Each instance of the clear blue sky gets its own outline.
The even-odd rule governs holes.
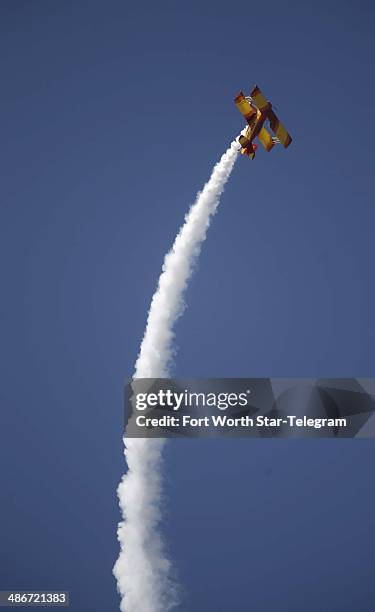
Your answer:
[[[367,1],[237,3],[219,2],[61,2],[4,0],[0,8],[1,124],[1,259],[2,269],[1,330],[1,451],[2,475],[0,589],[71,589],[73,612],[119,609],[111,568],[119,550],[114,533],[119,516],[115,489],[124,468],[121,439],[123,378],[131,374],[161,264],[187,209],[210,174],[211,168],[244,124],[232,101],[235,94],[258,83],[295,139],[289,150],[260,151],[254,162],[239,158],[212,226],[187,297],[188,307],[176,330],[179,352],[174,373],[182,376],[373,376],[375,341],[373,131],[374,3]],[[166,536],[183,588],[182,612],[371,611],[375,604],[373,532],[375,519],[373,485],[374,445],[373,441],[215,441],[171,442],[166,453]]]

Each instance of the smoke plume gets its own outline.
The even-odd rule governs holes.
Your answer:
[[[166,555],[159,530],[162,494],[161,467],[164,441],[157,439],[124,439],[126,460],[128,469],[118,487],[118,496],[123,519],[118,528],[118,537],[120,544],[120,554],[113,571],[117,581],[118,589],[122,597],[120,608],[122,612],[166,612],[177,605],[178,599],[176,587],[171,576],[171,563]],[[240,147],[234,140],[214,168],[210,178],[191,207],[169,253],[165,257],[157,288],[151,301],[146,328],[135,367],[134,378],[160,378],[169,376],[173,355],[174,325],[184,309],[184,293],[213,215],[216,211],[220,198],[235,162]]]

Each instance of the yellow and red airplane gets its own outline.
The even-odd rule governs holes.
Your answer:
[[[235,104],[248,123],[245,133],[240,136],[238,140],[241,145],[241,153],[248,156],[251,160],[255,157],[255,153],[257,146],[254,142],[256,136],[268,152],[277,144],[281,143],[286,149],[293,140],[274,112],[271,102],[267,101],[258,86],[255,86],[249,96],[245,96],[242,91],[235,97]],[[267,119],[270,125],[270,129],[274,132],[275,136],[271,136],[269,132],[264,126]]]

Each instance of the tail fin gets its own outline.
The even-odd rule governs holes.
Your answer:
[[[253,145],[251,143],[249,146],[241,148],[241,154],[248,156],[250,159],[254,159],[255,155],[255,149]]]

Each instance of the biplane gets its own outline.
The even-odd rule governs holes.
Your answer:
[[[267,101],[259,87],[255,86],[248,97],[241,91],[235,98],[235,103],[237,107],[246,120],[248,125],[237,141],[241,144],[241,153],[248,156],[250,159],[254,159],[257,145],[254,141],[256,137],[268,152],[277,144],[281,144],[286,148],[291,144],[292,138],[278,118],[273,110],[271,102]],[[274,135],[273,137],[265,126],[266,121],[269,121],[269,125]]]

